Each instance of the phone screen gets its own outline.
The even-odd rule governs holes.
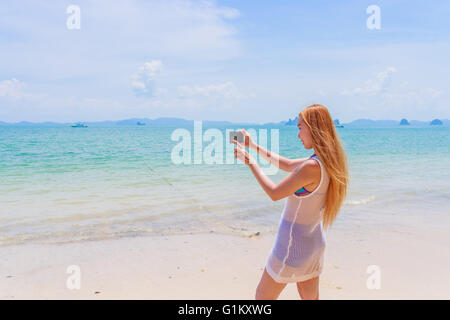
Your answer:
[[[236,131],[231,131],[230,134],[230,138],[229,142],[232,143],[233,143],[233,140],[237,140],[239,143],[243,143],[244,141],[244,136],[242,132]]]

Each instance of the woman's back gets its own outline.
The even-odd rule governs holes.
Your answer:
[[[309,158],[315,160],[319,163],[321,170],[320,181],[317,187],[309,193],[304,193],[300,195],[293,194],[288,196],[286,204],[282,214],[282,218],[289,221],[294,221],[295,223],[311,225],[320,222],[322,215],[322,210],[325,204],[328,186],[329,184],[329,178],[325,168],[319,159],[317,155],[313,155]]]

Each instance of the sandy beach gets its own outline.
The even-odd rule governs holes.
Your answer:
[[[261,234],[257,236],[243,237],[210,233],[202,234],[128,238],[60,244],[29,244],[3,247],[0,256],[2,263],[0,269],[0,299],[252,299],[276,234]],[[335,231],[331,230],[327,237],[328,243],[320,286],[320,299],[450,299],[450,275],[448,271],[450,264],[450,253],[443,243],[444,230],[423,237],[404,231],[361,230],[351,233],[340,228]],[[366,282],[370,275],[366,272],[369,265],[378,265],[381,272],[380,289],[368,289]],[[67,279],[71,276],[66,270],[71,264],[81,267],[80,289],[67,289]],[[282,292],[279,299],[300,299],[295,284],[291,283]]]

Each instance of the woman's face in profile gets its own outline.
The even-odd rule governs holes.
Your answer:
[[[297,126],[299,130],[298,138],[301,140],[305,149],[312,149],[312,140],[310,132],[308,127],[301,117],[300,116],[297,125]]]

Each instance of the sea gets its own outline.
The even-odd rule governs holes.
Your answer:
[[[254,129],[264,142],[263,132],[267,131],[267,147],[276,146],[279,154],[287,158],[305,158],[313,154],[313,150],[306,150],[297,136],[299,130],[294,126],[235,126],[203,127],[199,140],[194,127],[117,126],[77,128],[58,126],[0,126],[0,246],[6,246],[31,243],[61,243],[130,237],[145,237],[203,233],[227,234],[244,237],[275,233],[287,198],[273,202],[260,186],[249,168],[236,160],[226,162],[225,150],[229,144],[227,130]],[[337,129],[348,159],[350,177],[347,197],[332,228],[343,231],[369,227],[379,230],[400,230],[407,233],[416,230],[445,231],[450,224],[450,126],[398,126],[394,127],[346,127]],[[268,170],[268,177],[277,184],[290,173],[280,170],[272,170],[265,160],[257,158],[261,166]],[[207,161],[205,154],[217,156],[215,162]],[[271,132],[278,138],[271,141]]]

